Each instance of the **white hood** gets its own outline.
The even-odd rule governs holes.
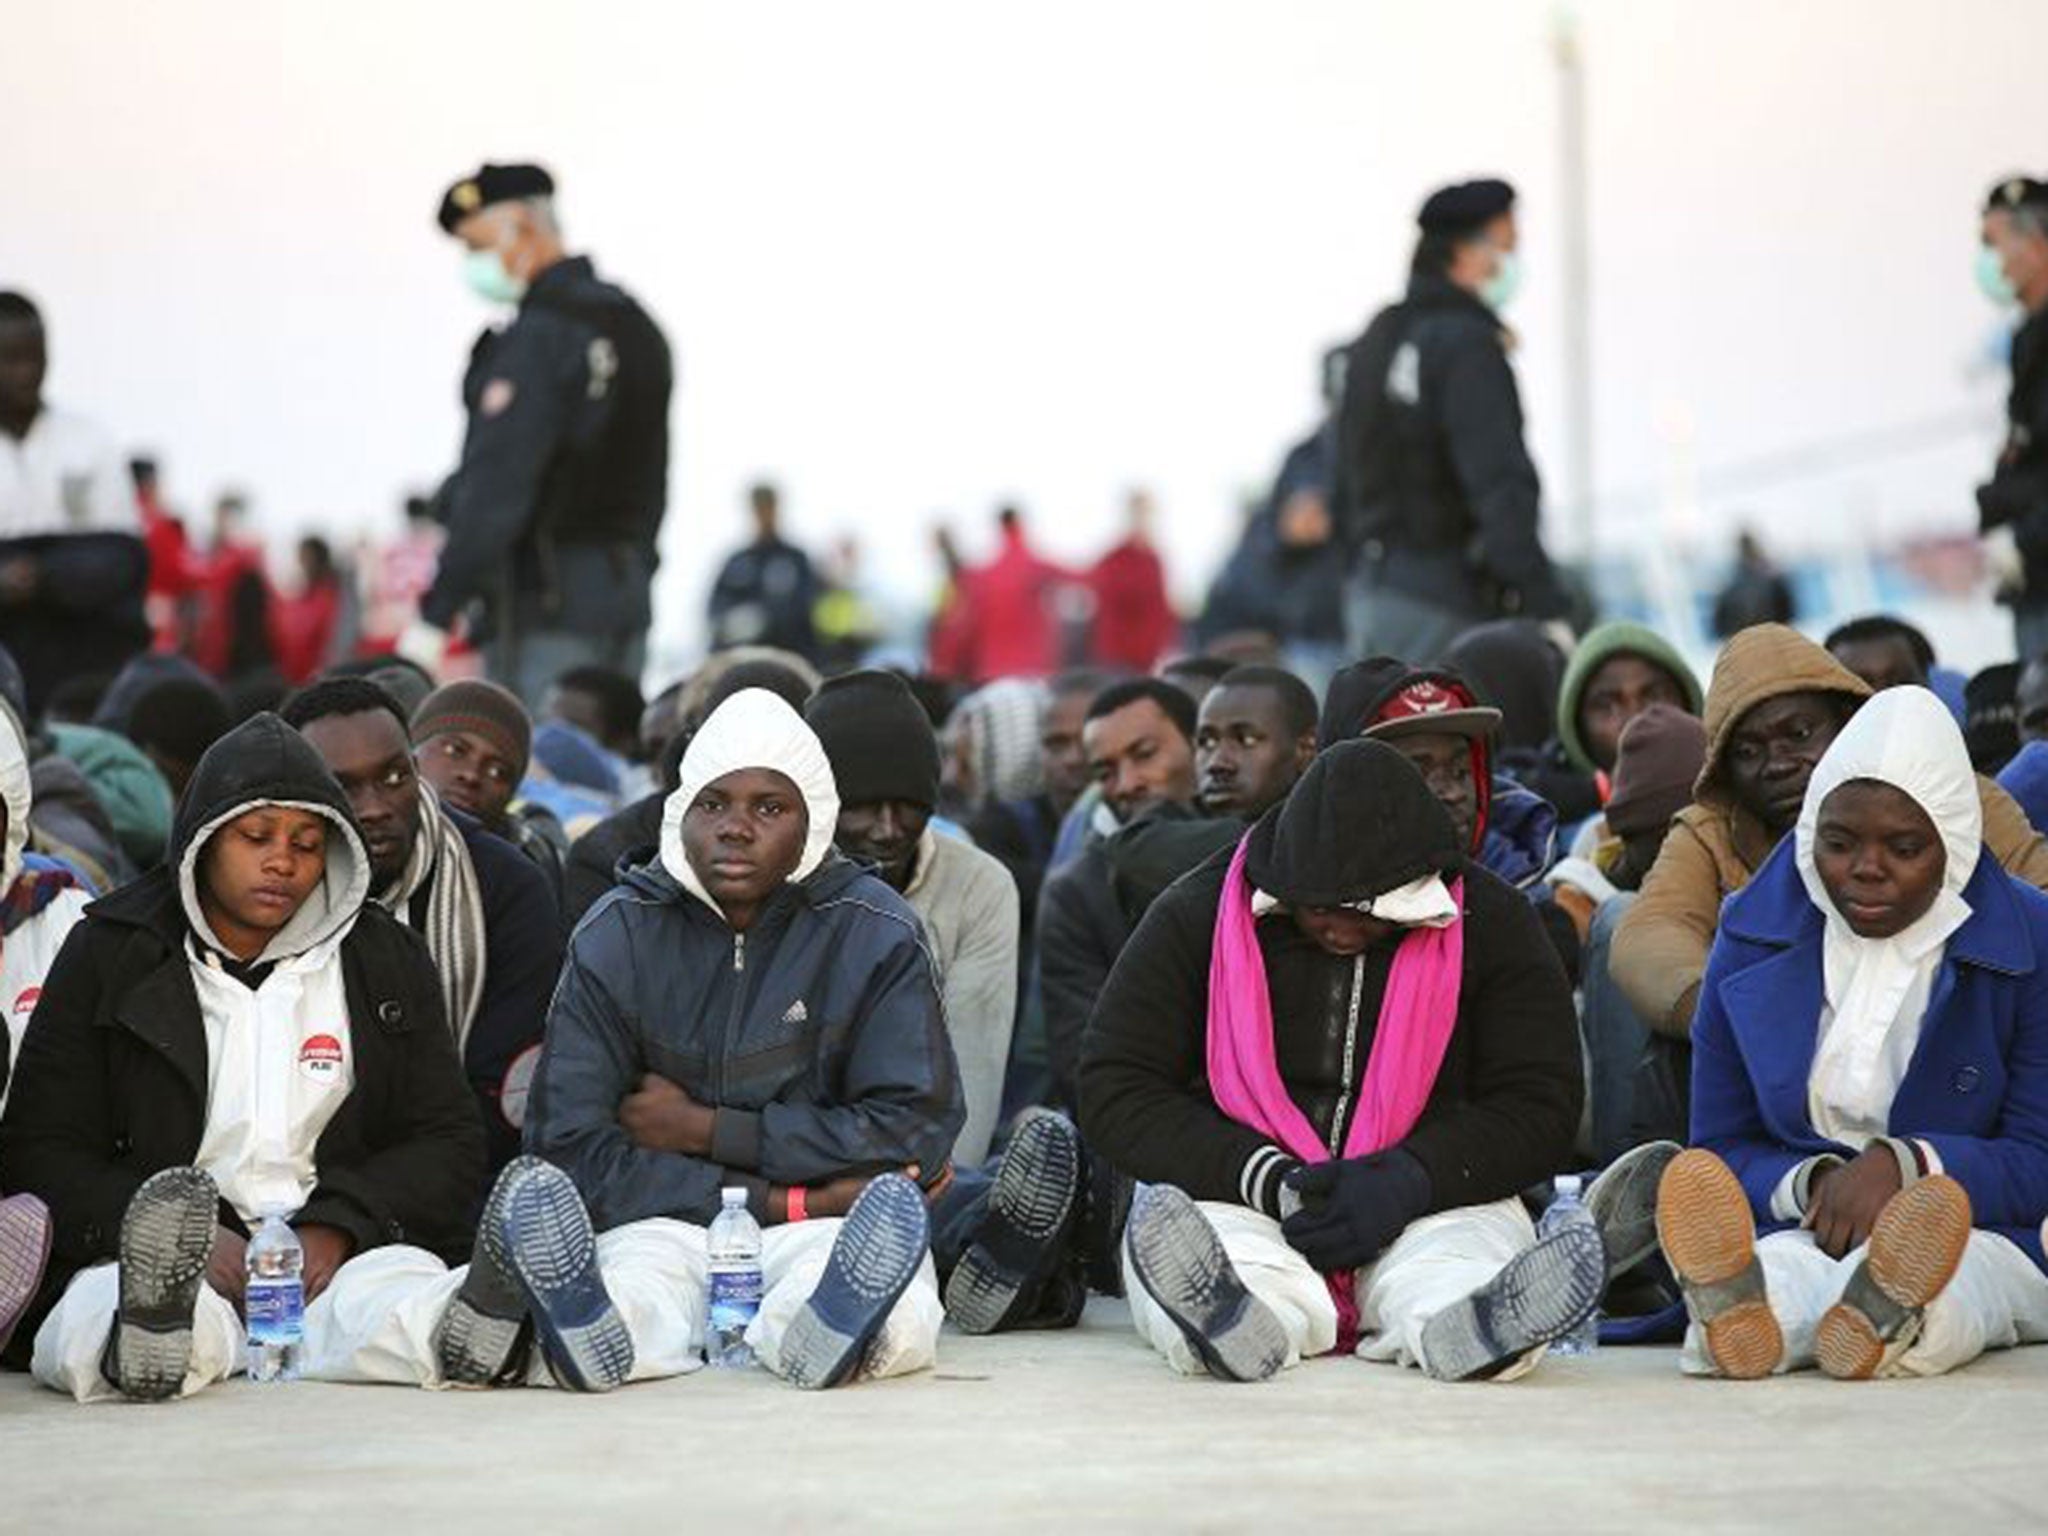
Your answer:
[[[11,889],[22,871],[24,851],[29,837],[32,802],[30,768],[24,732],[10,708],[0,703],[0,802],[4,802],[7,819],[4,852],[0,852],[0,896]]]
[[[1962,895],[1982,856],[1980,793],[1962,734],[1947,708],[1927,689],[1901,686],[1878,693],[1844,727],[1812,775],[1796,829],[1795,859],[1806,889],[1824,917],[1823,964],[1824,1004],[1808,1087],[1808,1108],[1816,1132],[1853,1146],[1887,1132],[1891,1106],[1911,1061],[1947,942],[1972,914]],[[1881,940],[1859,936],[1833,905],[1814,863],[1814,843],[1820,808],[1833,790],[1852,781],[1876,781],[1899,790],[1923,810],[1941,838],[1946,856],[1941,889],[1928,911],[1898,934]]]
[[[704,787],[730,772],[751,768],[772,769],[793,781],[806,806],[808,825],[802,854],[788,881],[797,884],[817,870],[832,846],[840,802],[827,755],[814,732],[787,702],[766,689],[744,689],[727,698],[707,719],[691,741],[681,762],[679,786],[665,802],[660,841],[660,861],[670,876],[714,910],[718,909],[687,860],[682,837],[682,820],[692,802]]]

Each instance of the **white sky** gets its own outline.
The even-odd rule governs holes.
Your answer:
[[[0,282],[35,294],[53,329],[52,395],[163,457],[172,498],[194,512],[224,483],[247,485],[276,533],[392,526],[401,491],[435,481],[458,444],[457,382],[484,309],[458,285],[455,253],[430,220],[443,186],[482,159],[542,158],[556,171],[571,235],[664,320],[680,360],[663,626],[670,647],[690,643],[711,565],[740,529],[739,489],[759,473],[783,481],[797,537],[859,533],[873,578],[914,597],[932,582],[927,530],[946,511],[978,549],[995,499],[1021,496],[1046,547],[1082,559],[1111,536],[1123,486],[1154,486],[1175,584],[1192,598],[1232,538],[1236,505],[1311,418],[1316,357],[1399,288],[1420,195],[1441,180],[1497,170],[1521,185],[1528,284],[1513,313],[1538,463],[1564,488],[1554,8],[1536,0],[977,3],[585,4],[272,0],[0,0],[9,56]],[[2000,386],[1983,364],[1995,317],[1971,285],[1976,208],[1994,176],[2044,158],[2038,61],[2048,54],[2048,7],[2031,0],[1586,0],[1597,489],[1609,499],[1602,537],[1641,543],[1668,526],[1642,497],[1723,467],[1867,433],[1886,456],[1675,516],[1679,529],[1752,513],[1783,544],[1969,525],[1969,488],[1987,463]],[[1893,429],[1953,422],[1926,448]]]

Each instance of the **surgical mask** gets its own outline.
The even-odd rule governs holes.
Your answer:
[[[1501,311],[1511,304],[1520,287],[1522,272],[1516,252],[1499,249],[1496,253],[1496,266],[1493,275],[1480,287],[1479,296],[1492,310]]]
[[[1975,275],[1979,288],[1990,302],[2002,308],[2011,306],[2018,300],[2013,286],[2004,271],[2000,254],[1995,246],[1980,245],[1976,254]]]
[[[465,252],[462,264],[463,278],[468,287],[488,302],[511,305],[519,303],[527,291],[527,282],[508,273],[499,250],[490,248]]]

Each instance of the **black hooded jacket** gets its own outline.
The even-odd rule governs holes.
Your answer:
[[[185,944],[194,931],[178,883],[201,833],[254,803],[284,801],[321,809],[367,868],[345,796],[310,745],[274,715],[262,713],[221,739],[204,756],[178,809],[168,864],[93,904],[68,938],[50,972],[24,1037],[0,1135],[0,1189],[40,1195],[55,1218],[54,1255],[33,1315],[46,1311],[76,1270],[115,1258],[123,1213],[141,1182],[163,1168],[192,1164],[207,1125],[209,1066],[205,1026]],[[340,945],[355,1081],[315,1147],[316,1185],[294,1224],[334,1226],[350,1234],[358,1251],[405,1241],[457,1259],[469,1246],[468,1218],[483,1165],[482,1131],[445,1016],[437,977],[422,941],[377,906],[365,904]],[[225,1201],[220,1220],[235,1231],[243,1225]],[[33,1338],[33,1318],[15,1339]]]
[[[1458,1019],[1422,1119],[1402,1144],[1430,1174],[1432,1211],[1499,1200],[1561,1169],[1569,1160],[1583,1097],[1577,1027],[1569,986],[1528,902],[1508,885],[1459,858],[1449,819],[1407,762],[1384,743],[1354,740],[1323,753],[1283,805],[1266,814],[1250,835],[1247,881],[1283,901],[1332,905],[1383,893],[1433,870],[1464,878],[1465,935]],[[1081,1125],[1090,1145],[1134,1179],[1175,1184],[1196,1198],[1254,1205],[1276,1216],[1277,1181],[1260,1175],[1274,1163],[1266,1136],[1220,1111],[1206,1081],[1208,983],[1217,910],[1231,853],[1224,849],[1165,892],[1151,908],[1119,959],[1089,1023],[1080,1070]],[[1280,911],[1258,920],[1256,930],[1271,999],[1278,1070],[1289,1093],[1326,1145],[1341,1147],[1369,1056],[1397,944],[1383,941],[1356,957],[1332,956]]]

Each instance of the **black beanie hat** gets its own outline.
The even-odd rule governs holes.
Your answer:
[[[1987,667],[1970,678],[1964,688],[1965,715],[1964,736],[1974,767],[1981,774],[1996,775],[2018,752],[2021,746],[2018,727],[2016,691],[2023,668],[2019,662],[2004,662]]]
[[[890,672],[867,669],[827,680],[818,688],[805,709],[805,719],[826,750],[843,806],[898,800],[930,809],[937,806],[940,782],[939,748],[928,717],[904,679]]]
[[[1368,900],[1432,874],[1450,875],[1465,865],[1454,826],[1415,768],[1394,748],[1379,740],[1353,739],[1328,748],[1318,756],[1282,804],[1268,811],[1250,832],[1244,872],[1254,887],[1291,906],[1337,906]]]

